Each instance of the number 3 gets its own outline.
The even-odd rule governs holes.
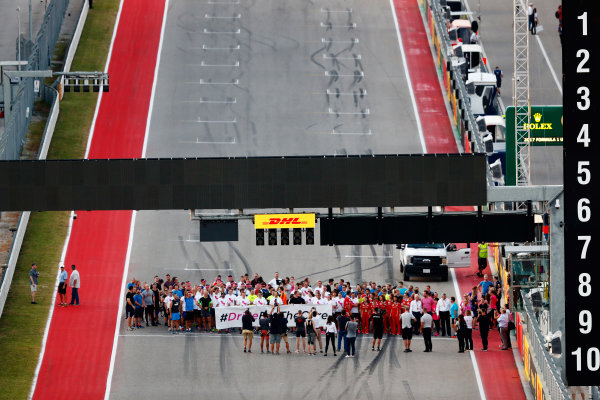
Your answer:
[[[579,110],[585,111],[585,110],[589,109],[590,105],[590,100],[589,98],[590,92],[589,88],[582,86],[577,89],[577,95],[578,93],[581,97],[582,102],[580,101],[577,102],[577,106]]]

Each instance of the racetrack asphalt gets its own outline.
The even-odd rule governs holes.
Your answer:
[[[203,157],[279,155],[423,153],[419,137],[389,0],[350,1],[208,0],[204,1],[170,0],[146,153],[146,157]],[[160,399],[174,395],[224,398],[338,397],[371,398],[396,395],[413,400],[441,396],[450,399],[480,398],[470,357],[457,352],[456,340],[434,339],[434,353],[423,353],[422,339],[415,339],[413,353],[405,354],[399,337],[385,338],[382,352],[371,352],[366,338],[358,340],[358,357],[351,359],[290,354],[277,356],[259,354],[256,337],[252,355],[241,352],[241,334],[203,334],[169,335],[164,326],[128,332],[122,320],[110,395],[110,399],[123,399],[142,394],[147,399]],[[258,272],[267,280],[278,270],[282,276],[317,279],[343,278],[353,283],[372,280],[383,283],[401,280],[397,250],[392,246],[346,246],[320,247],[317,228],[314,246],[256,246],[252,222],[240,221],[239,242],[199,243],[198,221],[191,221],[188,211],[139,211],[136,218],[128,277],[148,281],[168,273],[193,282],[231,273],[237,279],[241,274]],[[453,293],[452,282],[431,282],[435,291]],[[430,282],[424,280],[414,284],[423,287]]]

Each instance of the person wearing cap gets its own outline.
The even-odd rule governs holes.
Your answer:
[[[60,266],[59,283],[58,292],[60,300],[60,306],[67,306],[66,296],[66,292],[68,275],[63,265]]]
[[[78,291],[80,287],[80,277],[79,273],[76,269],[76,267],[74,264],[70,267],[72,268],[72,272],[69,281],[69,285],[70,285],[72,289],[71,300],[70,305],[74,305],[78,306],[79,304],[79,296]]]
[[[31,297],[31,304],[38,304],[35,300],[35,296],[37,291],[37,280],[39,276],[39,272],[37,270],[37,265],[36,263],[32,263],[32,267],[29,273],[29,278]]]

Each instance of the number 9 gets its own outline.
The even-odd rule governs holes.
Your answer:
[[[586,334],[590,333],[592,329],[592,316],[590,311],[586,310],[582,310],[579,314],[579,323],[582,327],[579,329],[581,333]]]

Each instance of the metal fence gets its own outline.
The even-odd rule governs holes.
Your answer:
[[[549,352],[544,345],[545,341],[537,320],[531,299],[527,296],[523,294],[523,311],[524,321],[526,325],[526,330],[523,335],[526,335],[530,351],[533,355],[534,362],[537,364],[536,369],[542,381],[542,388],[547,399],[558,400],[569,400],[570,396],[560,374],[560,367],[554,358]]]
[[[52,92],[44,90],[42,83],[39,95],[34,92],[33,78],[23,79],[17,84],[12,85],[12,105],[5,104],[5,108],[11,107],[11,111],[5,123],[5,130],[0,139],[0,160],[18,159],[21,154],[29,126],[33,110],[34,103],[37,95],[46,101],[52,101],[53,97],[45,97]],[[31,42],[23,44],[23,39],[18,37],[16,47],[20,46],[24,54],[29,53],[27,58],[28,64],[22,70],[47,70],[50,66],[55,46],[59,37],[64,16],[70,0],[52,0],[47,6],[43,22],[33,45]]]

